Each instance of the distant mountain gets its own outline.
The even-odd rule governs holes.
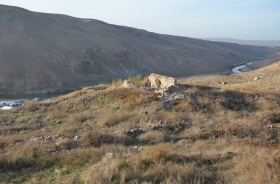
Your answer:
[[[153,72],[178,77],[217,72],[228,70],[231,67],[239,64],[256,60],[256,57],[263,57],[280,51],[280,47],[249,46],[229,43],[213,42],[183,37],[158,34],[139,29],[108,24],[101,21],[90,19],[81,19],[59,14],[49,14],[33,12],[20,8],[0,5],[0,94],[22,94],[56,92],[78,88],[87,85],[110,81],[115,78],[131,76],[139,73],[146,74]]]
[[[219,42],[237,43],[240,44],[251,45],[268,46],[280,46],[280,40],[244,40],[229,38],[201,38],[204,40]]]

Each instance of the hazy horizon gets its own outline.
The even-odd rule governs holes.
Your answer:
[[[38,12],[64,14],[74,17],[96,19],[112,24],[127,26],[163,34],[175,35],[196,38],[231,38],[245,40],[280,40],[280,0],[252,0],[248,1],[234,0],[229,2],[225,2],[220,0],[207,1],[199,0],[164,0],[160,1],[136,0],[132,1],[124,0],[84,0],[76,1],[72,0],[68,1],[64,0],[57,1],[51,0],[43,0],[39,1],[29,0],[0,0],[0,4],[5,5],[15,6]]]

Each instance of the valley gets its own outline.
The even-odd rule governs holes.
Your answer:
[[[81,19],[63,15],[40,13],[30,11],[20,8],[0,5],[0,63],[1,67],[0,78],[0,95],[6,95],[59,93],[79,89],[85,86],[108,83],[117,78],[124,78],[138,74],[147,75],[153,72],[174,77],[182,77],[218,73],[228,71],[233,67],[246,63],[255,61],[261,57],[265,58],[280,51],[280,47],[256,46],[242,45],[230,43],[215,42],[183,37],[152,33],[145,30],[122,26],[108,24],[99,20],[89,19]]]
[[[247,184],[280,183],[280,46],[277,40],[270,40],[202,39],[154,33],[141,29],[111,24],[95,19],[78,18],[60,14],[40,13],[12,6],[0,5],[0,184],[13,183],[72,183],[115,184],[119,183],[140,184],[183,184],[188,183]],[[246,6],[262,3],[258,1],[225,6],[224,8]],[[237,35],[237,31],[229,30]]]

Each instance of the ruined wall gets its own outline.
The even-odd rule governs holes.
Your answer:
[[[175,78],[164,76],[158,74],[152,73],[146,80],[146,82],[144,84],[145,87],[158,88],[166,88],[170,86],[174,86],[177,85],[177,80]]]

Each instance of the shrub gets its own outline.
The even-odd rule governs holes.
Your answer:
[[[117,80],[113,80],[112,83],[113,86],[121,86],[123,84],[123,80],[121,79],[115,79]]]
[[[97,132],[89,132],[82,137],[81,142],[83,145],[84,146],[88,147],[91,146],[95,147],[99,147],[104,144],[123,144],[127,142],[128,140],[128,138],[124,136],[118,136],[106,134],[104,134]]]
[[[151,131],[147,132],[139,136],[139,140],[141,141],[145,141],[150,143],[151,144],[155,143],[164,142],[165,140],[165,136],[162,132],[156,131]]]
[[[27,104],[26,109],[31,112],[36,111],[38,108],[38,103],[37,105],[36,101],[31,101],[31,102]]]
[[[141,74],[138,74],[138,75],[130,77],[128,79],[130,82],[138,87],[140,87],[146,79],[148,77],[144,76],[143,78]]]

